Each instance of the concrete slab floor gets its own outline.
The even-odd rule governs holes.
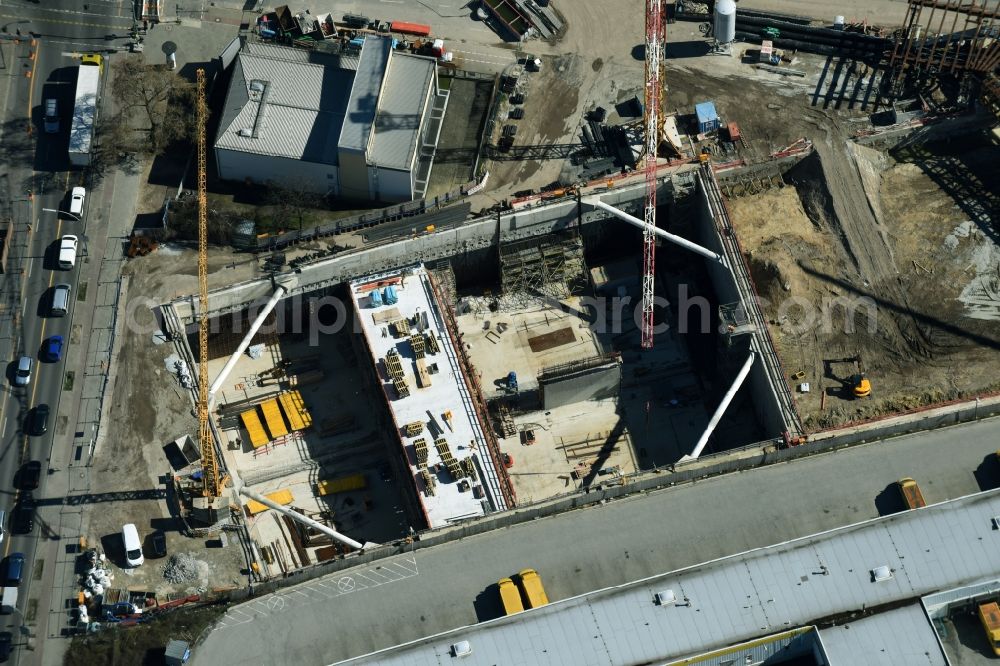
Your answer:
[[[359,541],[386,542],[407,533],[409,526],[402,505],[399,486],[380,481],[379,464],[386,462],[387,450],[379,434],[378,409],[357,409],[361,405],[376,404],[352,351],[349,329],[320,338],[317,345],[290,335],[278,337],[255,359],[243,354],[219,394],[219,407],[232,406],[220,420],[220,427],[229,444],[224,453],[228,465],[237,471],[250,488],[262,494],[285,489],[292,491],[294,508],[331,525]],[[295,374],[308,370],[319,370],[324,374],[320,382],[297,387],[312,418],[313,426],[254,450],[239,420],[239,402],[251,401],[248,405],[278,395],[289,388],[287,382],[268,373],[279,364],[289,362],[288,373]],[[287,526],[272,515],[278,512],[266,511],[248,519],[251,536],[260,544],[280,547],[267,573],[274,575],[281,572],[280,562],[290,569],[304,564],[294,550]],[[321,497],[316,495],[316,482],[360,473],[364,473],[369,487],[359,491]],[[325,432],[324,422],[348,416],[354,420],[337,432]],[[220,358],[209,361],[209,376],[216,376],[228,359]],[[309,562],[316,562],[316,548],[307,548]]]
[[[520,503],[529,503],[573,491],[587,479],[591,485],[613,479],[636,470],[636,461],[631,439],[618,413],[617,400],[581,402],[545,411],[530,412],[516,415],[514,419],[519,434],[499,440],[501,450],[513,457],[513,465],[509,471]],[[521,433],[531,430],[535,442],[528,445]],[[582,472],[581,479],[572,479],[572,471],[579,465]],[[599,469],[609,470],[616,467],[619,471],[603,475],[596,474]]]
[[[506,379],[510,371],[516,371],[520,390],[525,393],[537,389],[537,376],[544,368],[593,357],[601,353],[603,345],[598,334],[591,329],[587,312],[582,308],[580,297],[572,296],[552,305],[537,304],[516,312],[491,312],[483,298],[466,296],[462,301],[464,313],[455,317],[471,360],[480,374],[481,384],[487,400],[506,395]],[[538,336],[556,333],[568,329],[563,335],[570,341],[548,349],[532,350],[531,344],[545,346]]]

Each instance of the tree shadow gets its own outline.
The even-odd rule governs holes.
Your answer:
[[[995,489],[1000,487],[1000,451],[986,455],[973,473],[980,491],[986,491]]]

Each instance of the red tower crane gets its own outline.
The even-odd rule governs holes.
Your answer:
[[[662,0],[646,0],[645,33],[645,134],[646,138],[645,167],[646,198],[644,219],[643,246],[641,345],[643,349],[652,349],[654,344],[655,247],[657,164],[661,86],[660,75],[664,36],[662,14]]]

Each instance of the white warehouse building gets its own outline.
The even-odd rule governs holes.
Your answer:
[[[338,55],[259,43],[245,43],[235,61],[214,148],[219,178],[256,183],[273,183],[298,191],[308,191],[350,200],[395,203],[424,197],[449,93],[439,88],[436,60],[393,50],[391,39],[369,36],[358,55]]]

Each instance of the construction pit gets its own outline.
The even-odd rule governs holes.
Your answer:
[[[758,161],[806,136],[815,146],[814,155],[769,181],[775,188],[756,194],[737,179],[726,190],[731,216],[768,316],[770,330],[807,431],[995,389],[995,246],[974,201],[996,217],[997,172],[985,138],[885,153],[850,142],[870,108],[832,92],[856,89],[861,80],[829,78],[830,61],[806,55],[795,65],[809,74],[800,82],[747,69],[738,58],[673,58],[667,61],[668,108],[688,114],[695,103],[711,98],[725,121],[737,121],[748,142],[729,157]],[[630,231],[615,250],[594,260],[583,290],[532,303],[504,303],[502,288],[483,288],[491,279],[463,279],[454,302],[461,341],[486,409],[476,416],[497,441],[496,472],[508,475],[519,505],[673,463],[690,450],[725,387],[675,325],[658,337],[654,352],[640,352],[635,325],[605,336],[586,327],[587,298],[616,281],[593,273],[614,266],[628,295],[638,296],[640,233]],[[383,543],[423,528],[416,466],[388,419],[393,387],[376,380],[385,369],[350,326],[313,347],[301,338],[263,334],[254,340],[256,359],[243,354],[217,397],[226,464],[256,491],[325,521],[355,538]],[[104,492],[133,494],[126,511],[88,512],[86,533],[95,535],[112,555],[122,522],[135,522],[144,536],[158,528],[167,532],[169,553],[187,552],[211,565],[212,580],[172,584],[153,561],[130,574],[128,585],[174,592],[241,585],[246,577],[246,545],[208,535],[183,536],[168,478],[189,475],[198,465],[169,468],[163,448],[171,439],[198,432],[189,394],[165,362],[173,347],[148,333],[125,333],[115,403],[131,406],[99,455],[94,484]],[[528,87],[528,143],[561,145],[578,142],[580,115],[597,105],[614,106],[640,91],[642,66],[622,40],[596,39],[577,33],[588,56],[542,54],[544,65]],[[271,576],[345,552],[313,534],[304,534],[273,510],[251,512],[245,497],[233,506],[261,551],[260,575]],[[194,252],[165,248],[132,264],[129,297],[162,303],[197,290]],[[564,155],[494,164],[493,185],[472,204],[484,207],[515,190],[576,177]],[[297,390],[312,424],[255,448],[239,413]],[[609,372],[620,362],[617,398],[599,393],[585,401],[547,407],[536,387],[549,369],[562,373]],[[808,309],[845,297],[872,297],[878,306],[874,334],[867,329],[868,308],[857,307],[854,333],[805,326]],[[734,403],[709,443],[708,453],[764,439],[744,396]],[[212,250],[212,288],[262,275],[257,261]],[[680,250],[660,247],[658,290],[684,281],[707,282]],[[872,398],[857,401],[843,391],[855,358],[873,382]],[[239,336],[232,330],[215,339],[209,373],[215,377]],[[683,208],[664,202],[660,225],[692,236]],[[360,476],[365,486],[321,495],[320,484]],[[314,383],[285,384],[304,364],[323,377]],[[624,23],[598,22],[639,39],[638,12]],[[503,386],[512,370],[520,381],[516,397]],[[356,418],[346,431],[337,422],[349,412]],[[441,470],[438,483],[457,483]],[[960,167],[961,179],[945,178]]]
[[[842,221],[823,176],[822,156],[811,156],[784,174],[784,186],[730,200],[729,207],[768,318],[771,333],[807,430],[815,430],[897,413],[932,404],[996,392],[1000,358],[996,322],[1000,312],[997,269],[1000,259],[994,228],[1000,173],[987,135],[974,133],[948,142],[881,151],[858,145],[850,146],[867,202],[877,223],[863,236]],[[852,375],[865,372],[873,387],[870,397],[858,399],[851,390]]]

